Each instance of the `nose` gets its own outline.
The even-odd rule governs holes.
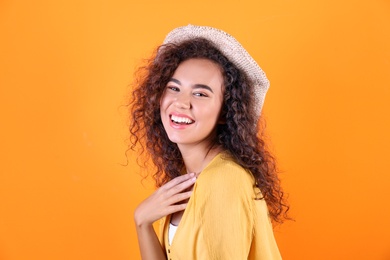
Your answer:
[[[177,108],[184,109],[190,109],[191,107],[191,102],[190,98],[183,94],[179,96],[178,96],[175,101],[175,105]]]

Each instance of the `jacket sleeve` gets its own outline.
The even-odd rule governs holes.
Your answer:
[[[209,173],[198,180],[196,192],[202,194],[197,202],[196,209],[201,225],[200,239],[197,246],[200,247],[206,259],[215,260],[219,259],[223,260],[234,259],[247,259],[250,249],[253,236],[253,221],[252,206],[253,182],[249,173],[237,165],[233,164],[229,164],[215,171]]]

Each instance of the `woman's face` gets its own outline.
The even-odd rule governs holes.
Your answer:
[[[212,61],[205,59],[190,59],[181,63],[166,86],[160,104],[160,112],[163,125],[168,136],[171,141],[178,144],[179,148],[184,146],[204,144],[209,145],[215,137],[216,128],[220,115],[223,99],[223,77],[220,67]]]

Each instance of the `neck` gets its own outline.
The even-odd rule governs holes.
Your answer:
[[[190,146],[186,146],[180,145],[179,148],[183,158],[187,173],[194,173],[199,174],[217,154],[222,150],[220,146],[214,147]]]

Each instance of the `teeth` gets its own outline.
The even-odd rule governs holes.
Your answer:
[[[182,123],[191,124],[193,121],[191,119],[183,117],[180,117],[173,115],[171,116],[171,120],[175,122],[176,123]]]

